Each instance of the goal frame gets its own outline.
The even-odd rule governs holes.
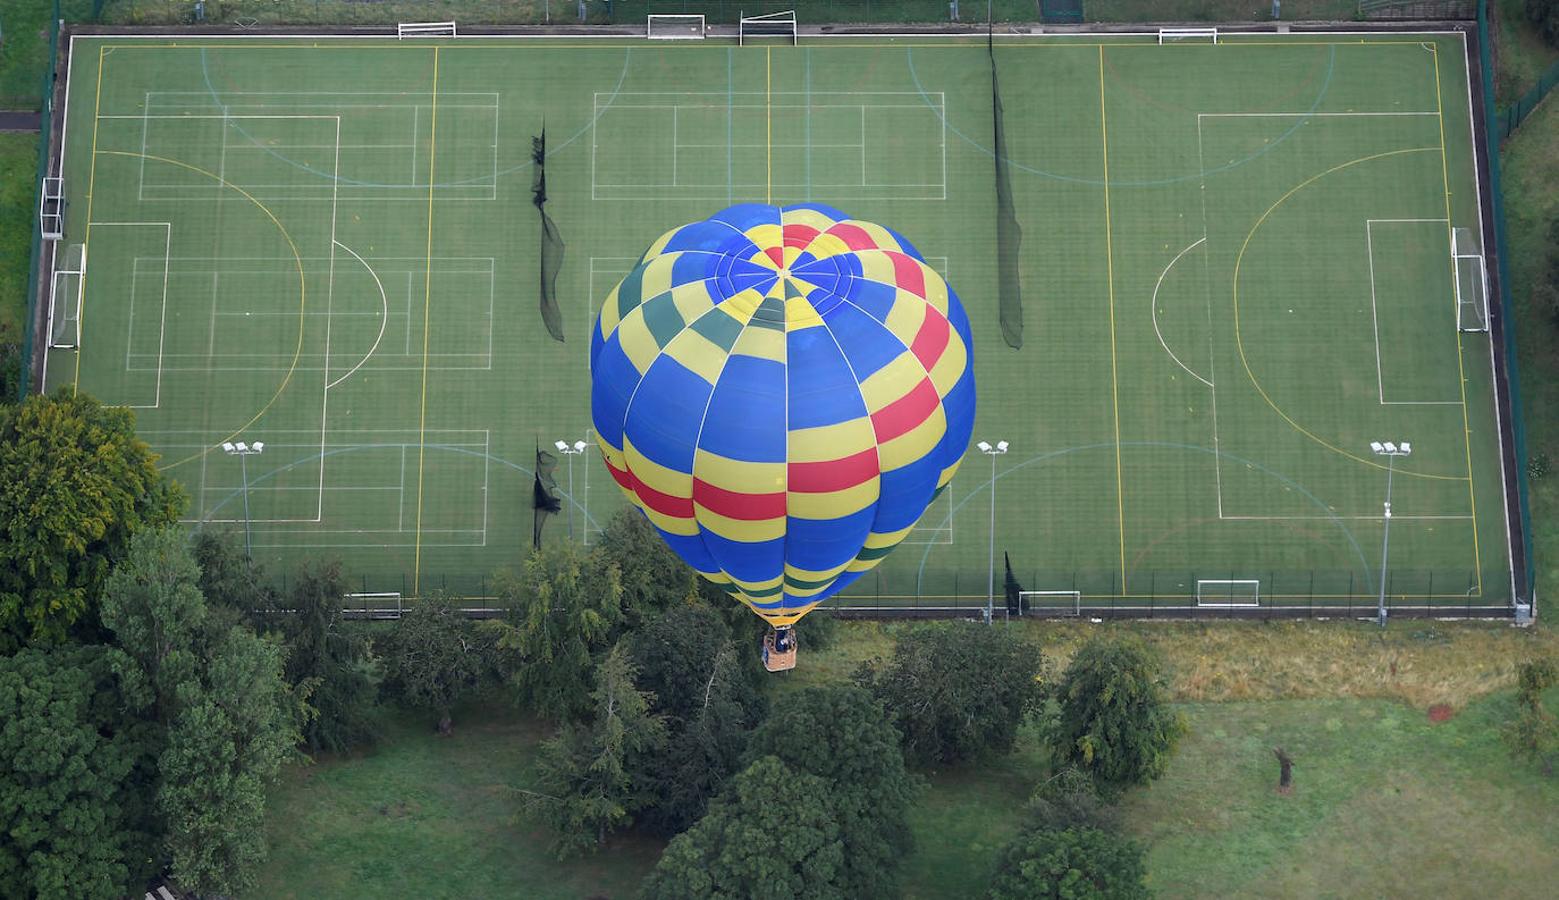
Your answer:
[[[1483,254],[1475,249],[1462,246],[1460,239],[1465,234],[1470,245],[1472,232],[1471,228],[1453,228],[1452,233],[1453,288],[1457,306],[1457,325],[1460,332],[1487,332],[1489,328],[1489,316],[1487,270]],[[1464,296],[1462,281],[1464,266],[1476,276],[1476,295],[1470,298]]]
[[[738,46],[744,45],[748,37],[788,37],[793,45],[798,44],[799,40],[796,14],[794,9],[757,16],[740,16],[738,27]]]
[[[65,267],[56,269],[51,273],[46,332],[50,349],[72,350],[79,349],[81,331],[80,316],[83,302],[86,266],[86,248],[84,244],[76,244],[65,249]],[[80,249],[80,260],[71,268],[73,251]],[[57,333],[57,322],[67,322],[65,333]],[[69,290],[69,276],[75,276],[75,291]],[[61,283],[67,286],[62,296]]]
[[[1213,45],[1219,44],[1219,33],[1216,27],[1179,27],[1177,28],[1159,28],[1157,34],[1159,46],[1165,45],[1166,40],[1177,42],[1182,39],[1209,38]]]
[[[398,591],[386,592],[350,592],[343,595],[343,613],[349,615],[356,615],[370,619],[401,619],[404,613],[404,602],[402,593]],[[387,602],[381,604],[376,601],[388,601],[393,600],[393,607]],[[352,605],[352,601],[361,601],[356,605]]]
[[[407,38],[426,37],[458,37],[458,28],[456,20],[441,22],[414,22],[397,24],[397,39],[402,40]]]
[[[1260,579],[1198,579],[1196,583],[1196,606],[1201,607],[1226,608],[1254,608],[1261,606],[1260,587]],[[1204,595],[1204,586],[1236,586],[1239,585],[1249,585],[1252,589],[1248,601],[1231,593],[1224,597],[1210,598]]]
[[[1077,590],[1036,590],[1036,591],[1019,591],[1019,615],[1025,615],[1025,609],[1035,606],[1051,609],[1058,608],[1071,609],[1062,615],[1069,617],[1081,616],[1081,604],[1082,592]],[[1033,603],[1027,602],[1032,598],[1050,598],[1062,602],[1050,603]]]
[[[704,40],[707,35],[707,27],[705,17],[700,14],[649,14],[646,18],[646,40]],[[656,23],[668,20],[676,20],[686,22],[689,28],[688,32],[657,33],[655,29]],[[696,34],[690,30],[696,27]]]

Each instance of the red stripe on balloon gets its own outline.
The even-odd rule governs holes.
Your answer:
[[[693,504],[689,498],[669,495],[650,487],[630,471],[628,473],[633,482],[632,489],[645,506],[665,516],[686,519],[693,518]]]
[[[774,263],[777,268],[784,268],[783,249],[780,247],[767,247],[764,251],[767,255]]]
[[[785,247],[805,248],[816,238],[820,231],[812,226],[800,224],[788,224],[783,226],[784,243]]]
[[[789,463],[787,469],[788,489],[793,492],[804,493],[828,493],[848,489],[866,482],[879,474],[877,454],[875,448],[869,448],[856,454],[839,459],[821,462]]]
[[[923,378],[915,388],[897,400],[872,415],[878,442],[882,443],[905,434],[925,421],[941,402],[929,378]]]
[[[634,480],[631,474],[627,470],[616,467],[608,460],[603,456],[603,460],[606,464],[609,472],[617,483],[624,489],[630,491],[634,491]]]
[[[904,290],[909,291],[922,298],[926,296],[924,273],[919,263],[907,255],[898,253],[887,253],[893,263],[895,271],[895,279],[897,286]]]
[[[875,249],[876,245],[870,234],[858,226],[846,223],[839,223],[829,228],[828,233],[837,237],[853,250],[862,250]]]
[[[927,370],[932,369],[939,360],[949,341],[950,329],[948,321],[928,305],[923,322],[909,349]]]
[[[717,514],[727,518],[745,521],[763,521],[785,516],[785,493],[773,493],[755,494],[730,491],[695,478],[693,484],[693,502]]]

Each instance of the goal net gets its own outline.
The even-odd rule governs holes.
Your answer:
[[[738,41],[741,46],[753,37],[777,37],[788,38],[791,44],[798,43],[798,30],[795,10],[789,10],[758,16],[744,16],[739,19]]]
[[[1488,302],[1484,258],[1473,236],[1472,228],[1457,227],[1452,231],[1452,253],[1455,270],[1455,292],[1459,330],[1466,332],[1480,332],[1488,330]]]
[[[84,284],[85,262],[85,249],[83,244],[72,244],[66,250],[63,264],[55,269],[50,286],[48,331],[51,349],[72,349],[79,346],[80,336],[80,314]]]
[[[1260,605],[1259,580],[1197,580],[1197,606],[1228,607],[1255,607]]]
[[[1160,45],[1188,43],[1204,43],[1217,44],[1219,35],[1217,28],[1167,28],[1158,30],[1158,41]]]
[[[704,15],[651,14],[647,16],[647,38],[651,40],[703,40],[706,35]]]
[[[1081,592],[1074,590],[1056,590],[1054,591],[1020,591],[1019,596],[1019,615],[1033,614],[1040,616],[1080,616]]]
[[[431,22],[397,23],[397,39],[424,37],[458,37],[458,26],[454,20],[444,22]]]

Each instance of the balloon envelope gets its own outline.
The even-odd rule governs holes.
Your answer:
[[[950,482],[968,445],[976,407],[969,322],[957,296],[906,240],[881,225],[851,219],[835,209],[810,204],[796,206],[740,205],[662,235],[606,299],[592,335],[592,417],[605,462],[621,488],[686,562],[774,625],[784,627],[876,565],[907,535],[935,496]]]

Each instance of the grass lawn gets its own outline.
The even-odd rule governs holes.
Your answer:
[[[1469,877],[1499,888],[1498,896],[1538,896],[1559,877],[1559,860],[1545,850],[1559,840],[1558,784],[1510,761],[1497,733],[1513,702],[1503,693],[1474,702],[1444,724],[1432,725],[1423,710],[1390,700],[1331,699],[1180,704],[1191,730],[1162,781],[1126,796],[1123,812],[1130,829],[1149,846],[1150,883],[1163,896],[1449,896],[1462,893]],[[422,714],[391,715],[386,740],[374,753],[291,769],[274,799],[270,819],[271,858],[256,897],[457,897],[513,895],[532,897],[628,897],[658,857],[660,843],[640,838],[620,838],[593,857],[560,864],[546,854],[544,832],[511,820],[514,804],[506,789],[527,783],[542,728],[498,701],[460,710],[454,738],[437,738]],[[1030,790],[1048,771],[1047,755],[1029,730],[1011,756],[981,764],[925,774],[929,786],[912,818],[918,845],[901,872],[906,898],[975,897],[988,884],[996,850],[1014,833]],[[1276,795],[1272,746],[1282,746],[1296,758],[1296,791],[1287,798]]]
[[[0,342],[20,342],[26,304],[25,292],[31,242],[37,151],[37,135],[28,133],[0,133]]]
[[[1498,106],[1504,107],[1534,85],[1542,72],[1559,59],[1559,49],[1549,45],[1538,36],[1526,18],[1524,11],[1525,0],[1496,0],[1491,5],[1494,10],[1497,57],[1496,98]]]
[[[540,898],[627,897],[660,855],[659,843],[633,838],[614,841],[598,855],[561,864],[549,856],[544,832],[513,820],[516,804],[508,789],[528,782],[538,742],[544,737],[544,728],[499,700],[457,709],[453,737],[437,737],[427,714],[399,712],[386,717],[384,740],[373,752],[346,758],[323,757],[313,765],[290,768],[271,802],[268,835],[270,858],[254,897],[275,898],[455,897],[520,896]]]

